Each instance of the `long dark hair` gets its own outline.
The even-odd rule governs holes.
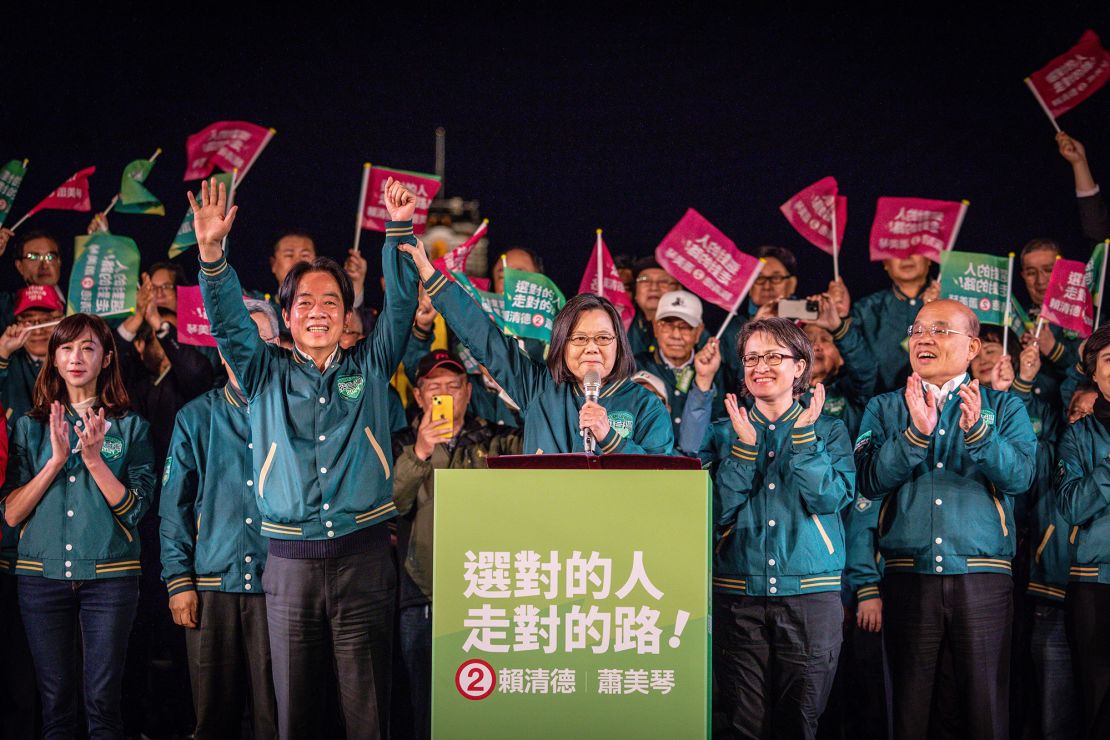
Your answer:
[[[569,337],[583,312],[594,310],[604,310],[613,324],[617,351],[613,370],[604,381],[611,382],[627,379],[636,371],[635,360],[619,313],[609,300],[591,293],[583,293],[570,299],[554,320],[550,347],[546,363],[556,383],[573,382],[577,381],[567,368],[564,357],[566,345]]]
[[[99,369],[96,384],[99,401],[107,416],[115,418],[122,416],[129,410],[130,402],[119,367],[117,350],[111,330],[101,317],[79,313],[65,318],[56,326],[50,338],[47,355],[35,383],[33,394],[33,407],[27,414],[41,422],[48,421],[50,414],[50,406],[55,400],[68,405],[67,388],[55,365],[55,354],[59,346],[74,341],[88,329],[102,346],[109,363],[105,368]]]

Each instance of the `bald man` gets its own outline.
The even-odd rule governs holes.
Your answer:
[[[1036,437],[1023,403],[1014,395],[982,387],[967,374],[970,362],[980,352],[979,320],[968,308],[954,301],[936,300],[922,307],[909,331],[910,376],[904,389],[879,395],[867,404],[855,450],[860,495],[880,503],[877,534],[885,566],[880,588],[883,605],[883,623],[893,686],[894,737],[928,738],[934,689],[959,697],[963,733],[968,738],[1008,737],[1008,686],[1012,608],[1011,561],[1015,553],[1014,498],[1031,489],[1035,473]],[[951,653],[955,690],[934,686],[942,645]]]

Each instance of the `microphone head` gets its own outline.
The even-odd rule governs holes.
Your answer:
[[[601,380],[599,372],[595,370],[590,370],[583,376],[583,386],[600,386]]]

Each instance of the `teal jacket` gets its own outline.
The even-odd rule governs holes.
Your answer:
[[[857,434],[866,404],[872,397],[878,373],[878,367],[860,329],[855,321],[849,316],[832,334],[834,342],[844,362],[837,375],[825,383],[826,399],[821,413],[842,420],[852,438]],[[800,401],[808,405],[810,398],[808,394]]]
[[[444,317],[450,327],[478,361],[482,363],[513,400],[520,404],[524,425],[524,453],[531,454],[583,452],[583,442],[578,425],[579,411],[585,401],[577,383],[556,383],[546,365],[535,361],[517,345],[516,341],[501,332],[462,288],[437,272],[424,284],[435,307]],[[611,429],[605,438],[597,441],[598,454],[672,454],[674,443],[670,420],[663,405],[654,394],[630,380],[626,379],[604,385],[598,401],[608,412]]]
[[[0,359],[0,402],[5,406],[9,433],[14,431],[15,424],[33,405],[33,391],[42,363],[33,359],[23,348],[14,353],[6,360]]]
[[[638,369],[649,372],[659,377],[664,383],[670,406],[673,435],[677,440],[680,434],[683,412],[691,390],[695,385],[695,369],[692,363],[681,369],[671,368],[665,363],[658,350],[639,355],[635,358]],[[723,393],[717,392],[716,384],[721,383],[719,373],[712,391],[711,418],[718,418],[724,414]]]
[[[409,334],[417,302],[417,276],[411,259],[397,250],[399,242],[415,243],[410,222],[388,223],[381,267],[386,281],[385,306],[374,332],[349,349],[340,349],[323,373],[297,349],[289,351],[262,342],[242,300],[242,290],[236,273],[223,258],[214,263],[201,262],[200,284],[214,339],[235,374],[249,403],[255,489],[262,518],[261,533],[275,539],[318,540],[339,537],[390,519],[397,513],[392,500],[392,463],[389,382],[400,361]]]
[[[627,331],[628,340],[634,356],[644,353],[654,352],[656,348],[656,342],[652,322],[648,321],[638,306],[635,310],[633,319]]]
[[[127,490],[123,498],[114,508],[108,505],[78,453],[72,453],[33,511],[19,526],[15,574],[76,581],[139,575],[140,571],[140,548],[138,524],[149,506],[154,492],[154,464],[149,423],[131,412],[110,420],[101,455],[114,475]],[[16,424],[11,446],[4,495],[28,483],[47,463],[52,453],[48,425],[24,415]],[[74,430],[79,418],[67,404],[66,420],[70,425],[71,450],[77,447],[78,439]]]
[[[1082,340],[1075,331],[1065,330],[1053,324],[1046,324],[1046,328],[1050,329],[1057,342],[1049,356],[1042,355],[1042,368],[1034,380],[1032,392],[1058,408],[1065,408],[1070,400],[1070,394],[1064,395],[1064,386],[1068,372],[1079,360],[1078,347]],[[1040,306],[1029,309],[1029,316],[1036,322],[1040,312]],[[1022,388],[1025,383],[1016,378],[1014,386],[1015,390]]]
[[[851,502],[856,481],[850,440],[842,421],[821,415],[813,426],[795,427],[795,421],[804,409],[797,401],[779,420],[769,421],[754,407],[749,414],[758,437],[754,447],[734,438],[727,458],[720,462],[715,479],[714,515],[718,531],[713,581],[714,591],[752,596],[786,596],[840,590],[845,557],[843,524],[839,512]]]
[[[855,450],[860,494],[868,498],[882,501],[878,522],[879,546],[885,561],[885,572],[908,572],[949,575],[981,572],[1010,573],[1016,545],[1013,498],[1024,494],[1032,487],[1035,475],[1036,438],[1023,403],[1013,394],[980,388],[982,411],[980,420],[965,434],[959,426],[960,410],[959,397],[954,394],[943,404],[934,433],[928,435],[912,426],[902,390],[874,397],[866,408]]]
[[[1060,442],[1055,486],[1056,502],[1060,518],[1069,528],[1067,537],[1070,547],[1069,581],[1110,583],[1110,432],[1105,423],[1092,414],[1077,421],[1066,429]]]
[[[249,412],[245,398],[230,383],[190,401],[178,412],[163,473],[159,506],[162,576],[170,596],[190,589],[262,594],[261,577],[265,565],[267,550],[266,538],[261,534],[261,518],[253,478]]]
[[[854,597],[857,603],[881,597],[880,584],[883,572],[883,559],[878,547],[878,529],[880,506],[875,502],[861,495],[848,510],[846,521],[846,560],[844,574],[844,585],[849,594]]]
[[[910,359],[905,343],[908,329],[924,304],[920,297],[909,297],[895,286],[867,295],[852,305],[851,316],[862,332],[878,371],[875,393],[883,393],[902,387],[910,373]]]

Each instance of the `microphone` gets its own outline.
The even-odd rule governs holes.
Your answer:
[[[586,402],[598,402],[601,382],[599,372],[591,370],[586,373],[583,379],[583,388]],[[587,454],[594,454],[596,451],[596,442],[592,430],[587,428],[582,430],[584,450]]]

